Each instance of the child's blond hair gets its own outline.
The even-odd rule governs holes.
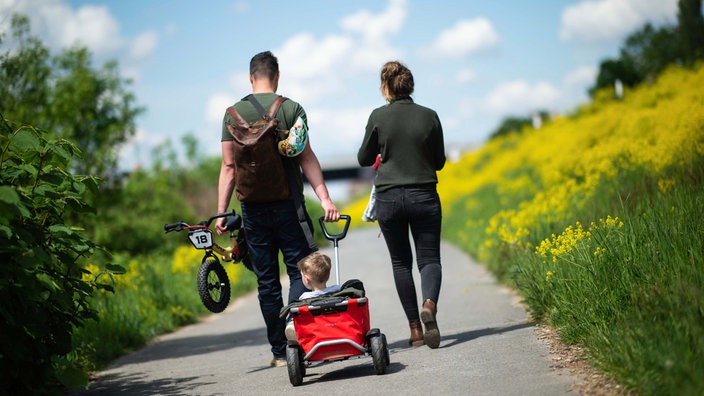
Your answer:
[[[298,267],[300,271],[312,277],[317,282],[323,284],[327,282],[330,276],[331,268],[331,259],[326,255],[318,252],[314,252],[300,260],[298,263]]]

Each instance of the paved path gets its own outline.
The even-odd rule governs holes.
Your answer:
[[[202,322],[161,337],[149,346],[117,360],[82,394],[109,395],[349,395],[396,395],[419,394],[446,395],[556,395],[577,394],[573,387],[577,380],[565,372],[553,369],[546,345],[537,339],[536,333],[517,297],[497,283],[490,273],[449,243],[442,246],[443,286],[438,307],[438,321],[442,336],[440,348],[433,350],[426,347],[410,348],[407,343],[409,332],[395,289],[383,239],[378,238],[378,228],[351,231],[341,242],[339,250],[341,279],[359,278],[364,282],[370,302],[371,326],[380,328],[387,337],[391,362],[386,375],[375,375],[371,356],[309,367],[302,385],[294,388],[289,381],[286,368],[269,368],[271,357],[255,293],[239,298],[223,313],[209,316]],[[332,247],[322,250],[334,258]]]

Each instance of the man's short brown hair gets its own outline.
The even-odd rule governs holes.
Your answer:
[[[266,78],[272,82],[279,72],[278,59],[269,51],[265,51],[257,54],[250,60],[250,73],[255,79]]]

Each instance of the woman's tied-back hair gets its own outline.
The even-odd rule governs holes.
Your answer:
[[[255,79],[266,78],[272,82],[279,72],[279,67],[277,58],[269,51],[265,51],[255,55],[250,62],[250,73]]]
[[[324,283],[328,281],[331,270],[331,259],[326,255],[318,252],[314,252],[300,260],[298,264],[298,267],[300,271],[312,277],[316,281],[320,283]]]
[[[406,97],[410,97],[414,90],[414,82],[412,73],[405,65],[398,61],[389,61],[382,67],[381,74],[381,88],[382,95],[386,98],[388,102],[392,102],[395,100]]]

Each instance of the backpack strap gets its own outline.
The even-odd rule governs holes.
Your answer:
[[[294,202],[299,223],[308,243],[311,252],[316,252],[318,248],[313,235],[313,231],[310,219],[305,210],[304,203],[300,195],[302,194],[298,190],[298,186],[295,180],[295,176],[291,173],[295,171],[301,172],[299,169],[294,170],[289,167],[285,167],[286,172],[289,185],[289,190]]]
[[[260,103],[255,97],[254,94],[250,94],[242,99],[251,103],[255,108],[262,118],[266,121],[273,119],[276,115],[280,106],[287,98],[283,96],[279,96],[272,104],[267,113]]]
[[[237,127],[238,126],[242,127],[246,127],[249,125],[245,119],[238,113],[234,107],[235,106],[229,106],[226,111],[229,116],[235,121]]]

